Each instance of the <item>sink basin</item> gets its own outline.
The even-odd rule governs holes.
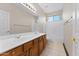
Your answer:
[[[17,37],[14,35],[8,35],[6,36],[0,36],[0,40],[7,40],[5,39],[9,40],[13,38],[14,39]]]

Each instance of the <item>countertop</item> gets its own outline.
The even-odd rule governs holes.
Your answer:
[[[34,39],[43,35],[45,35],[45,33],[38,33],[30,32],[28,33],[23,33],[11,35],[0,36],[0,54],[5,52],[11,49],[23,44]],[[17,37],[21,36],[20,37],[20,38]]]

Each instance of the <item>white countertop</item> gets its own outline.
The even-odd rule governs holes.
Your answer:
[[[12,35],[1,36],[0,39],[0,54],[5,52],[20,45],[32,40],[42,35],[45,35],[45,33],[38,33],[30,32],[28,33],[23,33]],[[19,38],[17,38],[17,36],[22,36]]]

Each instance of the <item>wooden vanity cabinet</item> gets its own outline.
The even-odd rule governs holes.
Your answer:
[[[21,45],[10,50],[1,54],[0,55],[1,56],[39,56],[42,52],[44,49],[46,45],[46,41],[47,43],[46,39],[46,35],[43,35],[39,37],[32,40]]]
[[[2,54],[0,54],[0,56],[12,56],[12,51],[8,51]]]
[[[24,52],[23,45],[20,46],[13,49],[12,54],[14,56],[23,56],[24,54]]]
[[[2,56],[23,56],[24,55],[23,46],[18,46],[20,47],[17,47],[6,52],[1,55]]]
[[[34,39],[34,42],[33,53],[34,56],[38,56],[39,54],[39,40],[38,42],[39,38],[35,38],[37,39]]]
[[[44,47],[44,42],[43,44],[44,40],[42,35],[39,39],[39,56],[42,52]]]
[[[45,49],[47,41],[46,39],[46,35],[43,35],[44,44],[43,42],[44,46]]]
[[[33,56],[33,41],[31,41],[24,44],[24,54],[27,56]]]

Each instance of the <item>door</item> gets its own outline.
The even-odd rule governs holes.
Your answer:
[[[75,10],[76,12],[75,7],[76,7],[75,4],[65,4],[63,10],[63,20],[65,21],[64,30],[64,43],[67,50],[68,54],[72,56],[73,55],[77,55],[75,54],[76,52],[76,41],[74,37],[75,37],[76,25],[75,27],[76,23],[76,17]]]
[[[70,22],[65,23],[64,28],[64,33],[65,31],[64,36],[64,40],[65,38],[64,43],[65,45],[69,55],[72,55],[73,51],[73,47],[72,36],[73,38],[72,33],[72,21]]]

